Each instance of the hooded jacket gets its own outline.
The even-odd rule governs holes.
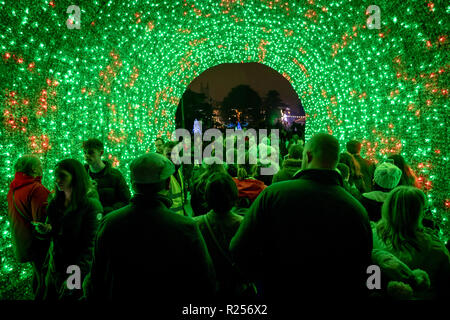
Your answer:
[[[35,234],[34,227],[30,222],[32,221],[39,222],[44,222],[46,218],[46,213],[47,199],[50,191],[42,185],[41,181],[42,177],[38,177],[34,178],[21,172],[17,172],[14,179],[11,183],[7,197],[8,205],[8,213],[10,221],[12,237],[15,249],[16,258],[21,262],[35,261],[38,255],[46,251],[46,242],[38,239]],[[13,202],[13,194],[15,202]]]

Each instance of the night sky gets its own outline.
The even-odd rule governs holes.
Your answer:
[[[208,82],[210,95],[215,101],[223,101],[224,97],[230,92],[233,87],[243,84],[248,85],[259,94],[263,100],[269,90],[274,90],[278,91],[283,102],[290,106],[294,114],[304,114],[301,105],[299,97],[287,79],[273,69],[264,65],[257,63],[234,63],[232,64],[221,64],[214,67],[210,68],[205,71],[192,81],[189,87],[192,91],[200,92],[201,84],[205,87]]]

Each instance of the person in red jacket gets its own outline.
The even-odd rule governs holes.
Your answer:
[[[244,164],[238,164],[237,169],[237,177],[233,177],[234,182],[235,182],[238,189],[238,198],[239,196],[237,207],[242,208],[248,208],[258,196],[267,186],[262,181],[255,179],[254,175],[255,177],[258,168],[256,164],[250,163],[250,155],[246,152]]]
[[[8,213],[10,222],[12,238],[14,245],[16,258],[20,262],[31,262],[33,269],[33,273],[32,286],[35,299],[40,299],[42,292],[43,277],[42,272],[43,265],[49,245],[48,241],[39,239],[34,229],[33,223],[46,221],[46,213],[47,199],[50,192],[41,182],[43,171],[41,162],[38,157],[31,155],[26,155],[18,159],[14,167],[15,173],[15,178],[11,183],[7,197],[8,203]]]

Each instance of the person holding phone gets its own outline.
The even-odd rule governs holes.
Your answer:
[[[70,290],[65,282],[69,276],[67,272],[68,267],[72,265],[79,266],[82,277],[86,276],[90,269],[95,235],[98,227],[98,217],[102,217],[103,209],[99,200],[98,195],[82,164],[74,159],[65,159],[57,164],[55,172],[55,180],[56,188],[55,197],[50,200],[47,211],[48,217],[46,223],[35,223],[36,231],[47,237],[51,238],[52,242],[49,250],[48,261],[49,266],[45,280],[45,290],[44,299],[51,300],[61,299],[68,300],[78,300],[82,295],[82,288]],[[80,279],[81,284],[83,279]]]

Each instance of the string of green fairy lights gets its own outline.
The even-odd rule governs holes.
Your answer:
[[[152,142],[158,135],[168,138],[175,127],[174,116],[179,99],[190,82],[206,69],[222,63],[257,62],[270,66],[288,79],[301,98],[307,114],[307,137],[318,131],[328,131],[337,137],[343,146],[347,140],[355,138],[363,140],[365,156],[380,162],[386,154],[400,152],[411,165],[426,192],[436,221],[442,226],[442,239],[449,239],[448,132],[448,49],[449,43],[446,28],[450,7],[436,0],[400,1],[301,0],[297,1],[259,0],[208,0],[86,1],[80,2],[51,0],[27,1],[1,1],[0,37],[0,74],[2,122],[0,133],[0,253],[0,299],[29,297],[30,267],[16,263],[13,256],[5,203],[15,160],[25,153],[37,153],[44,164],[44,185],[52,189],[52,169],[59,160],[71,157],[82,160],[81,142],[89,137],[99,137],[105,141],[107,158],[128,177],[128,164],[136,155],[152,149]],[[381,9],[381,30],[366,27],[366,8],[374,3]],[[70,28],[65,24],[70,15],[66,10],[70,5],[79,5],[81,21],[80,29]],[[76,16],[68,23],[76,24]]]

